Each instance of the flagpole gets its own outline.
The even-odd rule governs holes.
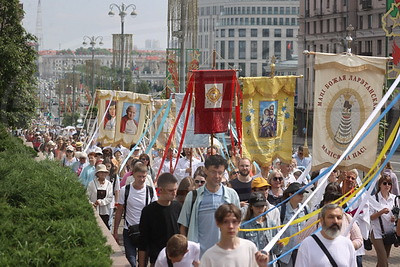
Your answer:
[[[216,68],[216,49],[213,49],[212,56],[212,69],[215,70]],[[214,137],[214,134],[211,134],[211,155],[213,155],[214,141],[213,142]]]

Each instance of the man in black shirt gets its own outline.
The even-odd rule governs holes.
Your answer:
[[[178,185],[177,180],[171,173],[164,173],[158,177],[158,186],[160,195],[157,201],[152,203],[144,208],[141,215],[139,227],[142,241],[142,245],[139,248],[139,267],[143,267],[147,266],[146,263],[148,256],[150,259],[150,266],[154,266],[159,253],[166,245],[170,237],[179,233],[179,227],[177,222],[181,209],[181,204],[174,200],[176,196]]]
[[[246,158],[243,158],[239,160],[239,164],[238,168],[239,170],[239,174],[238,178],[230,181],[231,187],[236,191],[239,196],[241,202],[241,206],[247,205],[245,203],[248,201],[251,193],[251,186],[252,178],[250,175],[251,164],[250,160]]]

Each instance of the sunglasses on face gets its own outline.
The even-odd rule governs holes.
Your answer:
[[[145,158],[141,158],[138,160],[145,161],[149,161]]]
[[[227,182],[221,182],[222,185],[226,186],[227,184]]]
[[[392,183],[390,182],[383,182],[382,184],[386,186],[386,185],[390,185],[391,187]]]
[[[347,176],[347,179],[352,180],[356,180],[356,178],[351,176]]]
[[[273,180],[276,181],[281,181],[284,179],[281,177],[273,177]]]
[[[206,181],[199,180],[195,180],[195,183],[198,184],[204,184],[205,182]]]

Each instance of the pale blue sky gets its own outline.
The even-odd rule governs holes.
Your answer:
[[[120,18],[117,14],[113,17],[108,17],[109,6],[112,2],[119,5],[123,2],[104,0],[41,0],[44,49],[74,49],[82,46],[83,36],[103,36],[104,48],[112,48],[112,33],[121,33],[121,25]],[[125,19],[125,33],[129,33],[134,34],[134,43],[139,49],[144,48],[146,39],[152,39],[159,40],[161,49],[165,49],[167,41],[167,0],[134,0],[132,1],[124,1],[123,4],[135,4],[138,15],[134,18],[128,15]],[[19,0],[24,4],[25,16],[23,23],[28,32],[35,34],[36,30],[37,4],[39,0]]]

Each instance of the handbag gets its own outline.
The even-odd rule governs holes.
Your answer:
[[[134,246],[138,246],[140,243],[140,235],[139,224],[134,224],[136,225],[132,225],[128,226],[128,234]]]
[[[379,221],[381,229],[382,240],[383,240],[384,245],[392,245],[398,242],[396,233],[395,232],[387,233],[385,235],[384,231],[383,224],[381,217],[379,215]],[[376,193],[376,199],[378,203],[378,196]]]

